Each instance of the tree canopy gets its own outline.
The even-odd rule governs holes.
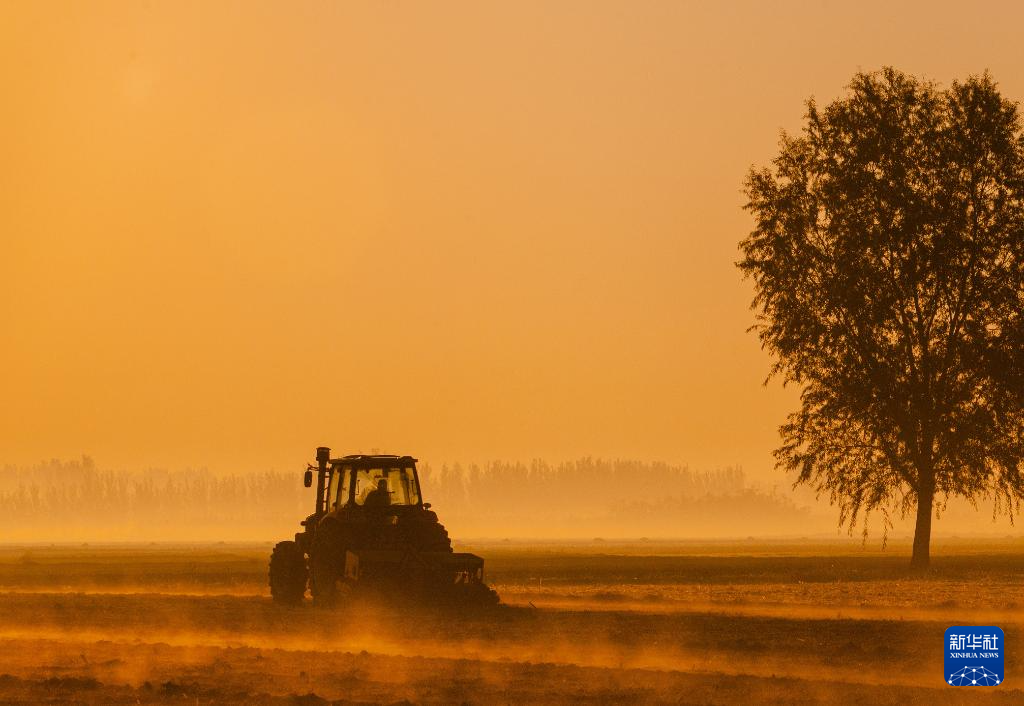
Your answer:
[[[771,375],[800,387],[800,406],[781,427],[776,462],[840,506],[840,523],[852,526],[876,509],[889,529],[894,514],[918,509],[912,563],[927,566],[932,514],[953,496],[994,498],[996,510],[1014,515],[1024,494],[1024,321],[1024,140],[1016,104],[1003,97],[988,73],[945,87],[888,68],[854,76],[847,94],[822,109],[810,99],[801,133],[783,136],[772,168],[751,169],[744,187],[755,228],[741,244],[740,268],[755,284],[756,332],[775,360]]]

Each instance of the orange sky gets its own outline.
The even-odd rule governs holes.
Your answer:
[[[301,467],[320,443],[342,452],[379,450],[414,454],[430,461],[618,456],[686,462],[699,469],[740,463],[754,477],[778,482],[769,453],[793,393],[761,384],[770,364],[748,327],[750,289],[732,265],[749,226],[740,189],[746,169],[773,156],[779,129],[798,127],[805,97],[835,97],[856,70],[889,65],[944,81],[989,68],[1009,97],[1024,97],[1024,61],[1018,37],[1024,13],[1010,4],[967,14],[962,3],[939,4],[596,2],[587,2],[3,3],[0,7],[0,73],[3,101],[0,141],[0,464],[91,454],[105,467],[207,467],[225,471]]]

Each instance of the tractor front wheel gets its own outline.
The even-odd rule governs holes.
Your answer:
[[[277,603],[294,605],[301,602],[305,594],[308,575],[306,561],[302,551],[294,541],[282,541],[275,546],[271,555],[269,571],[269,581],[272,598]]]

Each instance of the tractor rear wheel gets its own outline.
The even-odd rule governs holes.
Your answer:
[[[427,532],[427,541],[424,548],[425,551],[437,551],[452,552],[451,540],[445,527],[439,523],[434,523]]]
[[[308,573],[305,558],[302,551],[294,541],[282,541],[275,546],[271,555],[269,571],[269,581],[272,598],[276,602],[284,604],[299,604],[305,595]]]
[[[445,527],[435,520],[417,523],[408,530],[406,536],[406,541],[419,551],[434,552],[451,552],[452,548],[449,536]]]
[[[345,557],[349,542],[346,531],[335,521],[327,521],[318,527],[314,536],[310,551],[310,586],[314,604],[319,607],[330,607],[337,603],[339,596],[339,581],[344,580]]]

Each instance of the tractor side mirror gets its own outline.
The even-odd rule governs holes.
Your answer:
[[[304,487],[308,488],[312,486],[313,479],[313,475],[312,470],[307,469],[304,474]]]

